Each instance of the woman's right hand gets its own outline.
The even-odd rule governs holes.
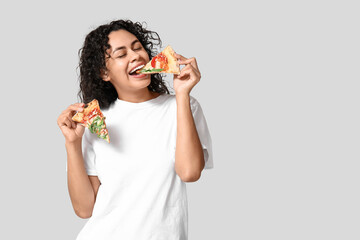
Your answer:
[[[85,127],[78,123],[72,120],[72,117],[75,115],[76,111],[81,112],[83,111],[84,103],[76,103],[71,105],[65,110],[61,113],[57,120],[57,123],[63,134],[67,143],[73,143],[81,140],[85,130]]]

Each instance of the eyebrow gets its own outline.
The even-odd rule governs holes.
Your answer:
[[[116,51],[127,48],[124,46],[120,46],[122,47],[118,47],[113,51],[113,55]],[[131,43],[131,47],[132,46],[136,43],[140,41],[137,39],[135,40]]]

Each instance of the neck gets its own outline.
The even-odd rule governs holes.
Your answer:
[[[123,93],[119,93],[118,91],[118,99],[129,102],[136,103],[144,102],[150,100],[159,96],[161,94],[159,93],[153,92],[146,88],[142,91],[138,91],[130,93],[129,92]]]

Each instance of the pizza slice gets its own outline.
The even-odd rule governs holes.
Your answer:
[[[150,74],[157,73],[167,73],[180,74],[180,67],[177,60],[174,55],[174,51],[171,47],[170,45],[157,55],[152,58],[144,67],[136,71],[136,73]]]
[[[110,143],[110,141],[107,128],[106,127],[105,118],[102,113],[98,102],[95,98],[94,100],[87,104],[82,112],[78,112],[71,118],[76,122],[78,122],[89,129],[91,133],[95,133],[98,137],[103,139]]]

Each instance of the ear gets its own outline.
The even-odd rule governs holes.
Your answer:
[[[110,78],[107,70],[102,69],[100,70],[101,74],[100,72],[101,78],[105,81],[110,81]]]

